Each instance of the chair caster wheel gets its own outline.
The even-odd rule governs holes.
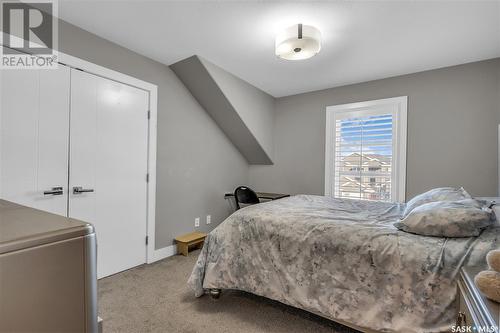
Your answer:
[[[210,288],[209,293],[212,299],[219,299],[221,292],[221,290],[219,289],[211,289]]]

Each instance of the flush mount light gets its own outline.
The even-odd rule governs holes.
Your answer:
[[[319,52],[321,48],[321,34],[319,30],[312,26],[300,24],[297,24],[285,30],[276,37],[275,54],[282,59],[291,60],[299,60],[311,58]]]

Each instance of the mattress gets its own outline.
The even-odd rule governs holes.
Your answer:
[[[459,238],[426,237],[398,231],[393,225],[403,212],[404,204],[342,199],[318,196],[301,195],[247,207],[235,212],[209,234],[188,282],[198,297],[211,288],[241,290],[259,295],[339,321],[373,330],[395,332],[438,332],[448,330],[455,320],[457,291],[456,281],[461,265],[480,265],[485,263],[485,255],[489,250],[499,247],[500,226],[496,224],[484,230],[479,237]]]

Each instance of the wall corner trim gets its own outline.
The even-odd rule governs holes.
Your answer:
[[[176,245],[172,245],[160,249],[156,249],[148,259],[147,263],[150,264],[155,262],[172,256],[177,254],[177,250]]]

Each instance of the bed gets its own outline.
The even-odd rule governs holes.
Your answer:
[[[212,289],[236,289],[266,297],[366,331],[413,332],[433,332],[448,331],[455,320],[457,290],[455,281],[462,265],[475,265],[484,264],[485,253],[500,246],[498,224],[487,228],[477,237],[457,238],[426,237],[400,231],[392,225],[404,211],[404,204],[363,201],[306,195],[300,195],[243,208],[234,213],[209,234],[188,282],[197,297]]]

